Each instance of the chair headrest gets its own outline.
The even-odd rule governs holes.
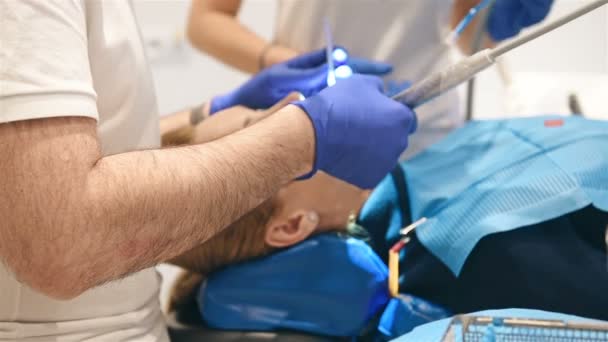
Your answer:
[[[365,242],[352,238],[343,238],[333,234],[324,234],[312,238],[290,248],[261,259],[236,265],[212,274],[201,288],[198,297],[198,303],[203,317],[209,326],[222,329],[269,331],[280,329],[289,329],[331,336],[357,336],[365,326],[389,301],[387,285],[388,270],[385,264]]]

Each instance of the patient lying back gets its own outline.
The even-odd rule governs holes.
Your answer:
[[[608,223],[608,214],[590,206],[560,217],[519,229],[484,237],[476,246],[457,277],[414,237],[400,263],[402,272],[401,291],[429,300],[457,313],[514,307],[546,310],[608,320],[608,297],[604,294],[608,286],[608,271],[604,233]],[[206,243],[176,258],[171,262],[188,270],[178,281],[173,291],[170,307],[173,311],[182,305],[191,304],[202,280],[211,274],[231,265],[261,257],[296,244],[315,234],[337,231],[344,232],[362,227],[367,230],[371,245],[379,256],[385,260],[391,245],[399,239],[398,233],[392,232],[390,223],[397,214],[405,222],[411,221],[408,205],[403,205],[404,198],[391,198],[407,196],[406,183],[401,172],[395,172],[386,178],[394,189],[379,194],[377,188],[372,198],[369,193],[320,172],[309,180],[293,182],[284,187],[270,199],[238,220]],[[188,142],[188,133],[181,132],[178,140],[167,136],[162,140],[167,144]],[[367,214],[363,216],[359,214],[365,206]]]

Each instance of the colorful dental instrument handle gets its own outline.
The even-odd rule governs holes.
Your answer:
[[[399,254],[406,244],[410,243],[410,238],[408,235],[414,231],[417,227],[423,224],[427,221],[427,217],[423,217],[411,224],[401,229],[399,233],[403,236],[389,251],[389,292],[392,297],[397,297],[399,294]]]
[[[393,297],[397,297],[399,294],[399,254],[400,252],[410,240],[410,239],[406,237],[397,242],[389,251],[389,294]]]

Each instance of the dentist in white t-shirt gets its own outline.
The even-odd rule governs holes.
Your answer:
[[[189,146],[160,149],[160,133],[180,128],[197,129],[214,120],[201,121],[213,112],[208,104],[167,116],[160,124],[152,81],[131,1],[122,0],[0,0],[0,341],[127,341],[150,342],[169,341],[158,301],[159,279],[153,267],[201,245],[296,178],[322,170],[359,186],[372,187],[397,163],[399,153],[407,147],[407,134],[414,130],[414,112],[384,95],[380,88],[381,81],[373,77],[355,77],[323,92],[327,70],[322,50],[268,68],[223,98],[224,109],[243,119],[253,111],[240,105],[268,108],[289,93],[280,91],[296,83],[311,95],[305,100],[285,107],[246,128],[238,126],[206,144],[204,137]],[[361,135],[380,142],[400,140],[400,145],[390,151],[369,148],[363,153],[356,147]],[[353,167],[369,160],[367,169]],[[216,82],[201,75],[200,82]],[[303,222],[309,214],[294,221]]]

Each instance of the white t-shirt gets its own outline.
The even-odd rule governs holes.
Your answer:
[[[275,43],[303,51],[313,50],[324,46],[323,20],[326,16],[332,28],[334,43],[346,47],[352,55],[393,64],[395,71],[385,79],[401,83],[405,81],[414,82],[447,65],[451,60],[449,48],[443,42],[449,31],[449,16],[453,5],[451,0],[281,0],[279,3],[275,34]],[[464,116],[460,111],[457,92],[453,91],[417,109],[419,127],[417,131],[410,139],[410,145],[404,156],[410,156],[437,141],[464,122]]]
[[[123,0],[43,0],[0,0],[0,123],[58,116],[87,116],[98,120],[98,132],[105,155],[145,148],[154,148],[160,145],[157,109],[152,81],[131,3]],[[90,290],[75,299],[67,301],[54,300],[16,281],[10,270],[0,263],[0,341],[169,341],[158,301],[159,277],[153,269],[145,270],[121,280]]]

